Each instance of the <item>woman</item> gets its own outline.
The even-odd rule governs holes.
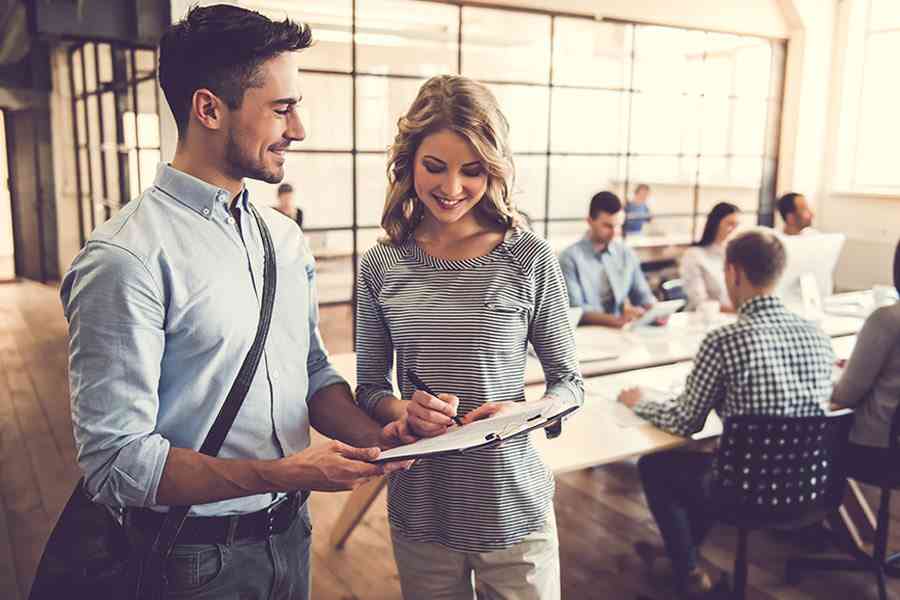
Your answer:
[[[739,208],[731,203],[721,202],[713,207],[708,216],[701,239],[696,245],[686,251],[681,259],[680,274],[688,303],[687,310],[696,310],[703,301],[716,300],[724,312],[734,312],[725,284],[724,274],[725,248],[728,237],[738,226]]]
[[[892,419],[900,401],[900,302],[891,305],[880,307],[869,316],[859,334],[851,356],[847,363],[839,383],[833,388],[832,403],[838,408],[854,408],[854,421],[846,454],[849,475],[860,480],[875,483],[882,479],[890,467],[891,457],[887,450]],[[894,284],[900,294],[900,242],[895,251],[893,267]]]
[[[507,123],[489,89],[464,77],[440,76],[425,82],[407,114],[399,120],[399,131],[389,152],[388,189],[382,223],[388,237],[365,254],[360,264],[357,333],[357,401],[371,416],[386,423],[400,419],[414,436],[426,437],[444,434],[458,412],[464,425],[496,413],[523,398],[527,343],[532,343],[544,367],[547,384],[545,395],[582,403],[584,386],[577,367],[573,334],[566,319],[567,297],[557,260],[547,242],[517,226],[517,214],[510,197],[513,173]],[[389,514],[392,538],[404,598],[474,598],[472,575],[487,598],[560,598],[558,547],[553,505],[554,481],[526,436],[518,436],[496,448],[417,461],[410,470],[389,482]],[[406,374],[412,370],[438,397],[417,390]],[[394,396],[391,375],[395,351],[400,397]]]

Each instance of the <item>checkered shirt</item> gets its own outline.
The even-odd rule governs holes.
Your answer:
[[[661,428],[678,435],[687,436],[701,430],[710,411],[715,410],[721,418],[740,415],[759,415],[789,417],[820,416],[832,392],[832,368],[835,358],[830,339],[813,323],[787,310],[779,298],[771,296],[759,296],[741,305],[737,322],[712,331],[703,340],[683,392],[672,401],[641,400],[634,409],[638,415]]]

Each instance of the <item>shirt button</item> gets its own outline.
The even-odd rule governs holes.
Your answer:
[[[203,208],[202,211],[203,214],[208,216],[210,213],[211,212],[209,208]]]
[[[273,370],[270,370],[270,377],[272,380],[273,381],[277,381],[278,379],[278,375],[277,371]]]
[[[235,219],[233,217],[229,216],[227,217],[226,218],[226,223],[228,223],[230,225],[235,223]]]

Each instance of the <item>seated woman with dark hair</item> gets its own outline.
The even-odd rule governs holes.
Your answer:
[[[682,256],[680,267],[680,274],[690,310],[695,310],[703,302],[709,300],[718,301],[723,311],[734,312],[725,284],[724,266],[726,241],[738,225],[739,215],[739,207],[726,202],[719,202],[709,212],[701,239]]]
[[[847,452],[848,476],[864,481],[876,481],[882,477],[889,464],[887,450],[892,419],[900,401],[900,302],[878,308],[868,318],[858,336],[857,341],[840,381],[834,388],[832,402],[838,408],[848,407],[855,409],[855,417]],[[894,284],[900,292],[900,243],[898,243],[894,258]]]

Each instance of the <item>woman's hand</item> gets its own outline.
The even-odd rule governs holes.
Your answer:
[[[454,422],[452,418],[456,416],[460,398],[451,394],[440,394],[436,397],[420,390],[416,390],[407,406],[407,421],[411,434],[421,437],[433,437],[443,434]]]

